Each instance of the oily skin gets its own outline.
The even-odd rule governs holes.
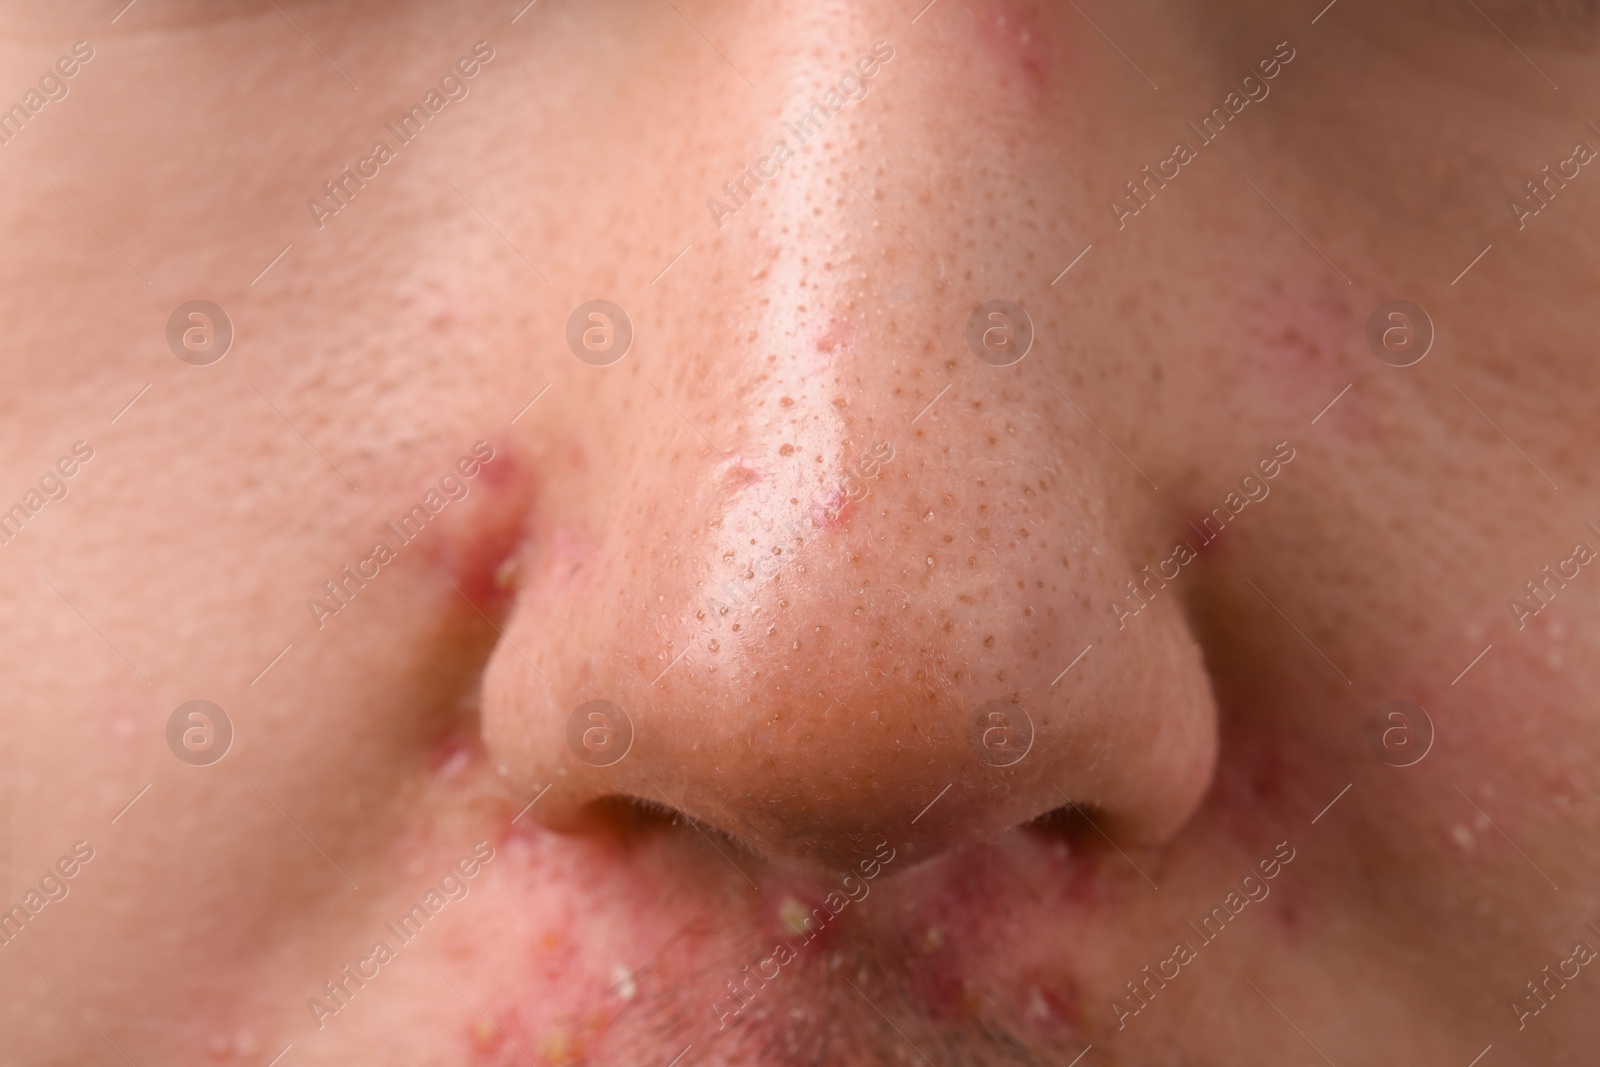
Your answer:
[[[689,1043],[698,1062],[886,1061],[1011,1062],[1025,1054],[1131,1064],[1288,1062],[1420,1062],[1580,1063],[1600,989],[1587,967],[1520,1031],[1510,1003],[1593,932],[1596,604],[1587,567],[1520,631],[1505,602],[1600,520],[1593,485],[1592,178],[1587,169],[1519,232],[1504,201],[1585,134],[1599,91],[1585,34],[1527,16],[1504,22],[1551,86],[1472,11],[1341,3],[1319,21],[1243,1],[1203,14],[1172,5],[1089,12],[1159,91],[1072,10],[945,0],[922,16],[884,4],[682,6],[637,12],[542,3],[511,26],[515,9],[282,5],[357,91],[272,9],[139,4],[112,27],[99,7],[17,8],[3,53],[12,98],[80,37],[98,55],[3,153],[6,501],[81,438],[96,456],[0,555],[11,637],[3,654],[11,901],[81,839],[96,856],[0,956],[5,1031],[22,1062],[266,1062],[291,1042],[298,1062],[667,1062]],[[497,50],[471,88],[319,232],[303,204],[479,38]],[[708,1008],[780,938],[784,901],[818,899],[883,839],[897,858],[726,1032]],[[497,450],[470,492],[319,630],[305,604],[480,439]],[[880,38],[896,55],[754,202],[716,228],[703,204]],[[1231,128],[1120,231],[1106,202],[1285,38],[1297,55]],[[319,1030],[305,1004],[480,840],[496,855],[416,942]],[[1120,631],[1108,605],[1283,440],[1295,450],[1270,489]],[[1123,1030],[1111,1003],[1283,841],[1295,860]],[[638,748],[606,772],[577,764],[562,741],[570,709],[597,696],[630,710]],[[198,369],[173,360],[162,333],[172,307],[200,295],[227,308],[239,335],[224,361]],[[1381,365],[1361,339],[1370,309],[1401,295],[1429,309],[1439,338],[1414,368]],[[1035,752],[1006,772],[978,764],[966,742],[973,707],[1014,699],[1041,724]],[[1001,295],[1028,308],[1039,340],[1015,367],[980,364],[963,341],[970,308]],[[612,368],[580,364],[561,339],[573,306],[601,295],[629,309],[635,347]],[[179,764],[164,741],[171,709],[199,696],[225,707],[238,733],[226,759],[206,769]],[[1427,707],[1438,733],[1425,761],[1400,770],[1374,757],[1365,724],[1391,698]],[[760,555],[788,560],[724,616],[696,614]],[[609,794],[686,810],[699,830],[665,816],[590,806]],[[1085,809],[1021,833],[1069,794]],[[867,495],[839,506],[851,471]]]

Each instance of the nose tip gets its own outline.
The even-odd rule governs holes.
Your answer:
[[[485,682],[485,730],[493,753],[529,787],[554,786],[533,813],[549,826],[573,829],[596,803],[620,796],[675,809],[766,854],[837,866],[853,862],[886,838],[919,859],[968,841],[987,840],[1071,801],[1097,809],[1109,831],[1129,840],[1161,840],[1188,818],[1208,783],[1216,749],[1214,708],[1203,665],[1178,613],[1158,600],[1136,626],[1108,626],[1103,604],[1132,570],[1113,552],[1065,552],[1076,537],[1109,546],[1109,536],[1077,519],[1025,518],[1003,502],[1008,494],[972,485],[931,497],[909,475],[918,453],[902,449],[874,477],[872,507],[833,512],[786,487],[787,509],[711,473],[715,499],[683,502],[658,543],[610,527],[576,565],[564,558],[525,588]],[[982,517],[959,548],[935,511],[970,490],[963,507]],[[542,649],[543,678],[517,649]],[[932,515],[921,527],[898,519]],[[663,484],[663,494],[695,497]],[[720,538],[702,536],[716,522]]]

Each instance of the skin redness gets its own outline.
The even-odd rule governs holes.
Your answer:
[[[275,0],[15,0],[0,21],[0,409],[0,678],[0,1024],[8,1063],[241,1067],[654,1067],[1411,1064],[1529,1067],[1587,1062],[1600,1039],[1600,654],[1600,361],[1596,361],[1600,21],[1585,3],[1098,0],[673,0]]]

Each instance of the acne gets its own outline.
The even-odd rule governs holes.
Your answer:
[[[769,927],[774,937],[800,947],[814,947],[820,950],[829,949],[837,943],[839,926],[836,912],[829,904],[839,907],[836,896],[832,901],[814,892],[799,892],[783,895],[778,901]]]
[[[478,945],[471,953],[477,961],[472,971],[458,981],[471,1004],[461,1004],[457,1038],[464,1060],[478,1067],[510,1067],[531,1062],[549,1066],[581,1064],[601,1055],[615,1017],[626,999],[617,995],[615,972],[594,958],[592,930],[583,931],[589,920],[580,915],[567,914],[548,888],[549,835],[524,830],[519,822],[497,842],[497,862],[505,866],[473,890],[491,897],[482,904],[509,910],[515,916],[496,929],[491,945]],[[614,849],[598,845],[576,861],[581,873],[602,882]],[[500,977],[476,989],[470,984],[473,973]]]
[[[1316,812],[1327,799],[1319,790],[1326,791],[1327,778],[1303,745],[1252,722],[1238,721],[1223,724],[1222,758],[1205,805],[1216,826],[1239,847],[1291,832],[1289,812]]]
[[[261,1043],[252,1030],[244,1027],[234,1032],[221,1032],[214,1035],[206,1042],[206,1052],[211,1061],[220,1064],[243,1062],[259,1055],[261,1048]]]
[[[829,321],[829,325],[817,335],[815,343],[816,352],[830,358],[850,353],[855,334],[854,324],[848,319],[837,315]]]
[[[818,494],[812,505],[810,515],[812,525],[819,530],[830,531],[843,528],[850,513],[853,502],[849,497],[843,484],[837,483],[828,487]]]
[[[930,956],[920,957],[911,962],[907,970],[907,983],[911,1001],[922,1012],[934,1020],[945,1022],[954,1022],[970,1017],[979,1006],[977,989],[960,971],[946,950],[940,950]]]
[[[723,471],[723,483],[730,490],[738,490],[758,483],[762,477],[760,468],[739,456],[726,464]]]
[[[604,1019],[593,1014],[538,1026],[531,1025],[517,1009],[509,1009],[492,1021],[479,1016],[469,1024],[466,1044],[471,1052],[471,1062],[482,1067],[514,1067],[528,1062],[530,1052],[541,1067],[566,1067],[587,1062],[604,1037],[607,1029]]]
[[[1216,558],[1224,552],[1225,539],[1220,537],[1216,517],[1209,513],[1195,511],[1179,531],[1178,539],[1191,546],[1198,560],[1208,561]]]
[[[1356,383],[1352,393],[1362,390],[1361,382],[1383,370],[1362,339],[1365,313],[1344,285],[1300,276],[1282,264],[1270,263],[1243,281],[1244,289],[1230,315],[1237,331],[1230,357],[1217,359],[1216,366],[1234,366],[1237,387],[1260,397],[1264,403],[1297,413],[1309,422],[1350,383]],[[1355,398],[1346,395],[1318,420],[1311,432],[1324,436],[1355,437],[1367,431],[1361,405],[1346,403]]]
[[[1570,772],[1564,768],[1558,766],[1546,776],[1546,789],[1565,820],[1576,820],[1578,809],[1590,800],[1589,791],[1580,789]]]
[[[593,562],[593,539],[583,528],[570,524],[564,524],[542,532],[535,543],[530,541],[514,559],[514,565],[518,578],[514,585],[521,585],[523,572],[535,574],[539,587],[559,591],[570,585]]]
[[[537,475],[529,461],[504,441],[490,444],[494,459],[476,465],[474,476],[466,476],[464,468],[456,484],[465,485],[468,493],[440,516],[440,537],[431,543],[435,565],[478,608],[492,614],[506,606],[518,583],[516,551],[524,536],[538,486]]]
[[[1275,902],[1269,914],[1280,933],[1290,940],[1298,942],[1307,928],[1307,910],[1301,901],[1292,894],[1284,892],[1280,889],[1275,895]]]
[[[443,783],[458,781],[481,755],[481,744],[475,734],[466,729],[457,727],[451,730],[436,741],[429,751],[430,766],[436,779]]]
[[[1079,991],[1074,983],[1059,976],[1047,974],[1035,974],[1024,977],[1021,985],[1024,1021],[1049,1037],[1057,1039],[1079,1032],[1082,1026],[1082,1014]]]
[[[1037,5],[1027,0],[996,0],[979,8],[976,14],[978,38],[986,53],[999,68],[1001,85],[1009,85],[1014,80],[1035,105],[1042,103],[1052,80],[1052,64],[1049,48],[1048,28]]]

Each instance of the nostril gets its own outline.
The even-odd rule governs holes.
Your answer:
[[[620,843],[635,844],[667,831],[683,823],[681,814],[665,805],[645,798],[616,794],[611,794],[593,800],[583,808],[580,817],[583,829],[613,837]]]
[[[642,846],[669,836],[681,836],[711,847],[725,858],[761,860],[762,856],[752,845],[715,825],[693,817],[664,801],[630,794],[609,794],[589,802],[579,812],[577,829],[581,832],[607,837],[620,846],[628,848]]]
[[[1092,805],[1069,802],[1022,825],[1023,832],[1070,861],[1083,876],[1076,881],[1075,890],[1087,898],[1097,898],[1105,891],[1106,883],[1100,876],[1111,870],[1128,880],[1141,879],[1153,888],[1159,888],[1148,872],[1152,870],[1144,860],[1134,860],[1141,852],[1131,841],[1120,847],[1106,827],[1110,814]]]
[[[1089,841],[1098,837],[1091,821],[1091,816],[1074,804],[1067,804],[1044,813],[1022,825],[1024,832],[1049,842],[1064,842],[1077,852]]]
[[[1065,848],[1069,854],[1081,860],[1089,861],[1114,854],[1127,855],[1108,834],[1107,824],[1112,816],[1093,805],[1069,801],[1062,806],[1042,814],[1021,827],[1022,831],[1044,844]]]

